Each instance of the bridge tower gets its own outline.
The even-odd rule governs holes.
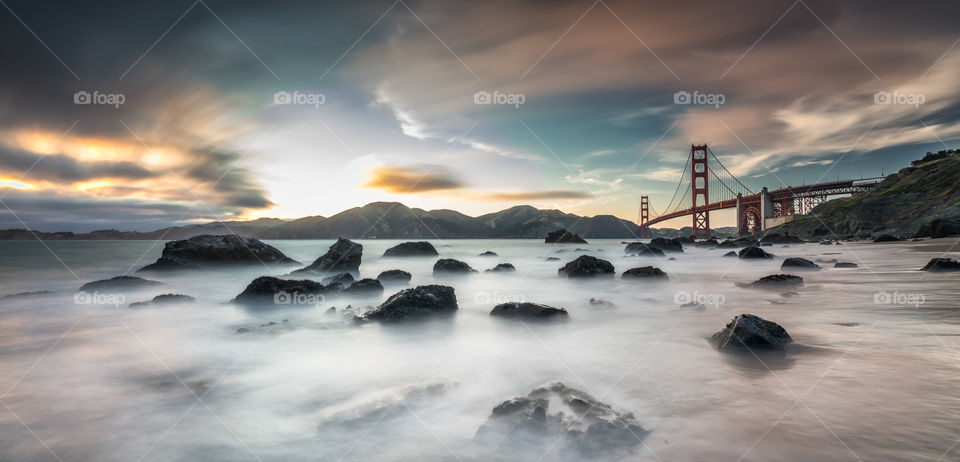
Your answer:
[[[709,185],[707,161],[708,156],[707,145],[691,145],[691,177],[693,221],[692,232],[694,237],[710,237],[709,212],[706,210],[698,210],[699,206],[709,204]]]
[[[651,235],[648,224],[649,218],[649,199],[647,195],[641,196],[640,217],[640,238],[650,238]]]

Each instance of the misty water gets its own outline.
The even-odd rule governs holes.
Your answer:
[[[150,242],[0,242],[0,293],[52,292],[0,299],[0,461],[321,460],[557,460],[568,456],[560,443],[533,457],[507,445],[495,448],[478,445],[472,437],[498,403],[555,380],[589,393],[619,410],[630,411],[649,433],[623,460],[697,461],[878,460],[954,460],[960,431],[959,274],[917,271],[931,258],[940,256],[955,240],[874,244],[772,246],[774,260],[748,261],[722,257],[729,249],[687,248],[673,260],[624,256],[621,240],[591,240],[590,245],[546,245],[536,240],[433,240],[442,257],[462,259],[481,272],[454,279],[435,279],[430,269],[437,258],[382,258],[383,251],[399,241],[360,240],[364,247],[361,277],[372,277],[389,268],[412,272],[412,285],[443,283],[455,287],[460,310],[450,319],[394,325],[353,325],[324,312],[335,307],[375,305],[400,288],[389,286],[382,297],[369,299],[330,298],[319,306],[277,306],[254,310],[227,303],[258,275],[288,273],[291,268],[258,266],[149,276],[165,286],[127,294],[121,304],[76,304],[73,294],[82,283],[123,274],[157,259],[163,246]],[[782,359],[719,353],[704,340],[741,312],[755,314],[783,325],[795,340]],[[851,261],[860,268],[806,272],[795,297],[734,286],[778,271],[784,256]],[[523,300],[565,307],[571,315],[567,323],[527,323],[489,317],[494,303]],[[609,259],[618,270],[616,279],[574,281],[557,278],[557,268],[582,253]],[[267,241],[303,264],[322,254],[333,241]],[[652,264],[669,273],[669,283],[621,282],[622,270]],[[196,304],[127,308],[162,292],[196,296]],[[483,273],[502,261],[515,264],[516,273]],[[699,311],[677,304],[697,297],[710,305]],[[591,296],[613,301],[615,310],[589,304]],[[479,257],[487,249],[499,257]]]

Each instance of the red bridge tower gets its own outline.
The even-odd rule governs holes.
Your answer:
[[[691,177],[693,222],[692,231],[692,235],[696,237],[710,237],[709,212],[706,210],[698,210],[698,206],[703,206],[709,204],[709,185],[707,159],[708,155],[707,150],[707,145],[691,145]]]

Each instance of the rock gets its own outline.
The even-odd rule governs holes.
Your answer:
[[[590,298],[588,303],[592,306],[602,308],[610,308],[608,309],[616,308],[615,304],[608,300],[599,298]]]
[[[270,331],[279,326],[285,328],[289,328],[289,319],[285,319],[280,322],[272,321],[265,323],[263,323],[258,326],[242,327],[237,329],[235,333],[242,334],[258,331]]]
[[[768,259],[773,257],[773,255],[760,248],[755,246],[743,248],[738,254],[739,259]]]
[[[475,439],[486,446],[510,449],[513,460],[534,460],[556,445],[563,443],[558,449],[561,453],[576,454],[573,460],[618,460],[630,454],[648,433],[636,420],[632,413],[618,410],[586,393],[569,387],[559,382],[535,389],[526,396],[509,399],[494,407],[489,418],[477,431]]]
[[[339,284],[333,284],[326,286],[319,282],[308,280],[295,280],[281,279],[269,276],[262,276],[255,279],[238,295],[232,301],[232,303],[265,305],[269,304],[278,305],[316,305],[323,302],[326,296],[338,292],[341,288]]]
[[[925,271],[938,272],[955,271],[960,271],[960,263],[953,259],[949,258],[933,258],[920,270]]]
[[[664,252],[660,248],[654,247],[642,242],[632,242],[627,245],[625,249],[626,254],[641,256],[664,256]]]
[[[856,268],[859,266],[855,263],[849,262],[838,262],[834,264],[834,268]]]
[[[378,280],[366,278],[355,282],[342,291],[345,295],[362,296],[378,296],[383,293],[384,289],[383,285]]]
[[[658,268],[651,266],[646,266],[629,269],[622,274],[622,279],[647,280],[655,279],[656,280],[667,279],[667,274]]]
[[[684,309],[690,309],[694,311],[705,311],[707,307],[703,304],[692,301],[679,305],[679,308]]]
[[[391,296],[377,308],[362,315],[362,319],[366,320],[386,322],[398,322],[425,318],[437,315],[450,315],[458,310],[456,295],[453,287],[438,285],[427,285],[403,290]]]
[[[728,251],[727,253],[722,256],[725,257],[738,257],[738,256],[737,252],[732,251]]]
[[[916,233],[914,237],[924,237],[939,238],[960,235],[960,220],[954,220],[938,218],[928,223],[921,226]]]
[[[191,303],[195,303],[195,298],[187,295],[177,294],[164,294],[155,296],[151,301],[136,302],[129,305],[130,308],[143,307],[154,305],[161,305],[176,304]]]
[[[333,276],[330,276],[322,279],[321,282],[324,285],[338,284],[342,287],[347,287],[354,283],[355,279],[351,273],[345,273],[340,273]]]
[[[587,244],[587,241],[575,234],[569,232],[565,229],[559,229],[548,234],[545,239],[545,243],[570,243]]]
[[[381,284],[402,284],[409,283],[413,276],[409,273],[398,269],[382,271],[377,277],[377,280],[381,282]]]
[[[671,257],[666,260],[670,261],[674,261],[677,259],[673,257]]]
[[[791,268],[809,270],[819,270],[822,268],[820,266],[809,260],[803,258],[797,257],[793,257],[785,259],[781,266],[781,271],[789,271]]]
[[[762,288],[781,289],[785,287],[802,286],[804,281],[801,277],[787,274],[777,274],[775,275],[768,275],[750,283],[736,283],[736,286],[748,288]]]
[[[885,235],[880,235],[879,237],[875,238],[873,242],[878,243],[889,242],[893,242],[902,241],[899,238],[888,234],[883,234]]]
[[[118,276],[113,278],[104,280],[100,280],[87,283],[81,286],[78,291],[83,292],[110,291],[118,291],[135,290],[158,286],[162,284],[159,282],[131,276]]]
[[[833,242],[832,242],[828,240],[824,241],[822,241],[818,244],[821,245],[833,245]]]
[[[29,291],[21,292],[0,296],[0,299],[8,299],[15,298],[30,297],[42,295],[46,295],[53,294],[53,291],[45,290],[40,290],[38,291]]]
[[[433,265],[433,273],[435,276],[443,274],[466,274],[476,272],[476,271],[466,263],[455,259],[440,259]]]
[[[525,302],[509,302],[496,305],[491,312],[490,316],[509,318],[536,319],[536,320],[555,319],[568,319],[568,312],[563,308],[556,308],[541,304]]]
[[[608,261],[589,256],[581,256],[569,262],[558,270],[558,274],[570,278],[579,278],[599,276],[613,276],[615,272],[613,265]]]
[[[823,263],[827,264],[836,263],[839,261],[836,259],[816,259],[815,261],[818,263]]]
[[[679,239],[653,238],[648,246],[652,247],[657,248],[665,252],[683,252],[682,248],[682,244]]]
[[[740,238],[735,240],[727,240],[717,245],[718,248],[738,248],[754,246],[757,244],[757,241],[749,238]]]
[[[323,274],[337,272],[347,272],[358,274],[362,258],[362,254],[363,246],[341,237],[332,245],[325,254],[317,258],[313,263],[306,267],[293,272],[293,274],[308,273]]]
[[[760,243],[783,244],[801,244],[805,242],[796,236],[791,236],[788,234],[771,233],[764,236],[760,239]]]
[[[558,261],[561,260],[557,257],[548,257],[544,260],[547,261]]]
[[[194,236],[188,239],[167,242],[158,261],[139,270],[142,271],[165,271],[187,269],[195,269],[201,266],[228,265],[279,264],[299,264],[274,247],[264,243],[257,239],[243,237],[236,235],[207,235]]]
[[[711,237],[705,240],[697,241],[693,240],[692,244],[697,247],[705,247],[709,248],[712,247],[716,247],[720,244],[716,239]]]
[[[480,254],[479,255],[479,256],[488,257],[494,257],[498,256],[498,254],[494,252],[490,251],[486,251]]]
[[[419,241],[415,242],[405,242],[397,245],[386,250],[383,256],[386,257],[398,257],[421,256],[438,256],[439,254],[433,245],[426,241]]]
[[[514,272],[516,269],[512,264],[508,263],[499,263],[494,268],[486,270],[485,272]]]
[[[791,343],[792,339],[785,329],[778,324],[750,314],[742,314],[737,316],[721,330],[709,338],[709,342],[720,350],[726,350],[732,347],[743,347],[753,350],[783,350],[785,345]]]

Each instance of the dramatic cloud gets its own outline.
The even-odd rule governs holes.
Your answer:
[[[370,180],[363,187],[381,189],[392,193],[407,194],[459,189],[465,185],[450,173],[443,171],[435,166],[423,165],[416,168],[401,166],[386,166],[375,168],[369,172]]]
[[[549,190],[547,191],[519,192],[504,192],[484,194],[477,194],[472,196],[472,200],[509,202],[516,201],[531,201],[561,199],[585,199],[593,197],[590,193],[574,190]]]

